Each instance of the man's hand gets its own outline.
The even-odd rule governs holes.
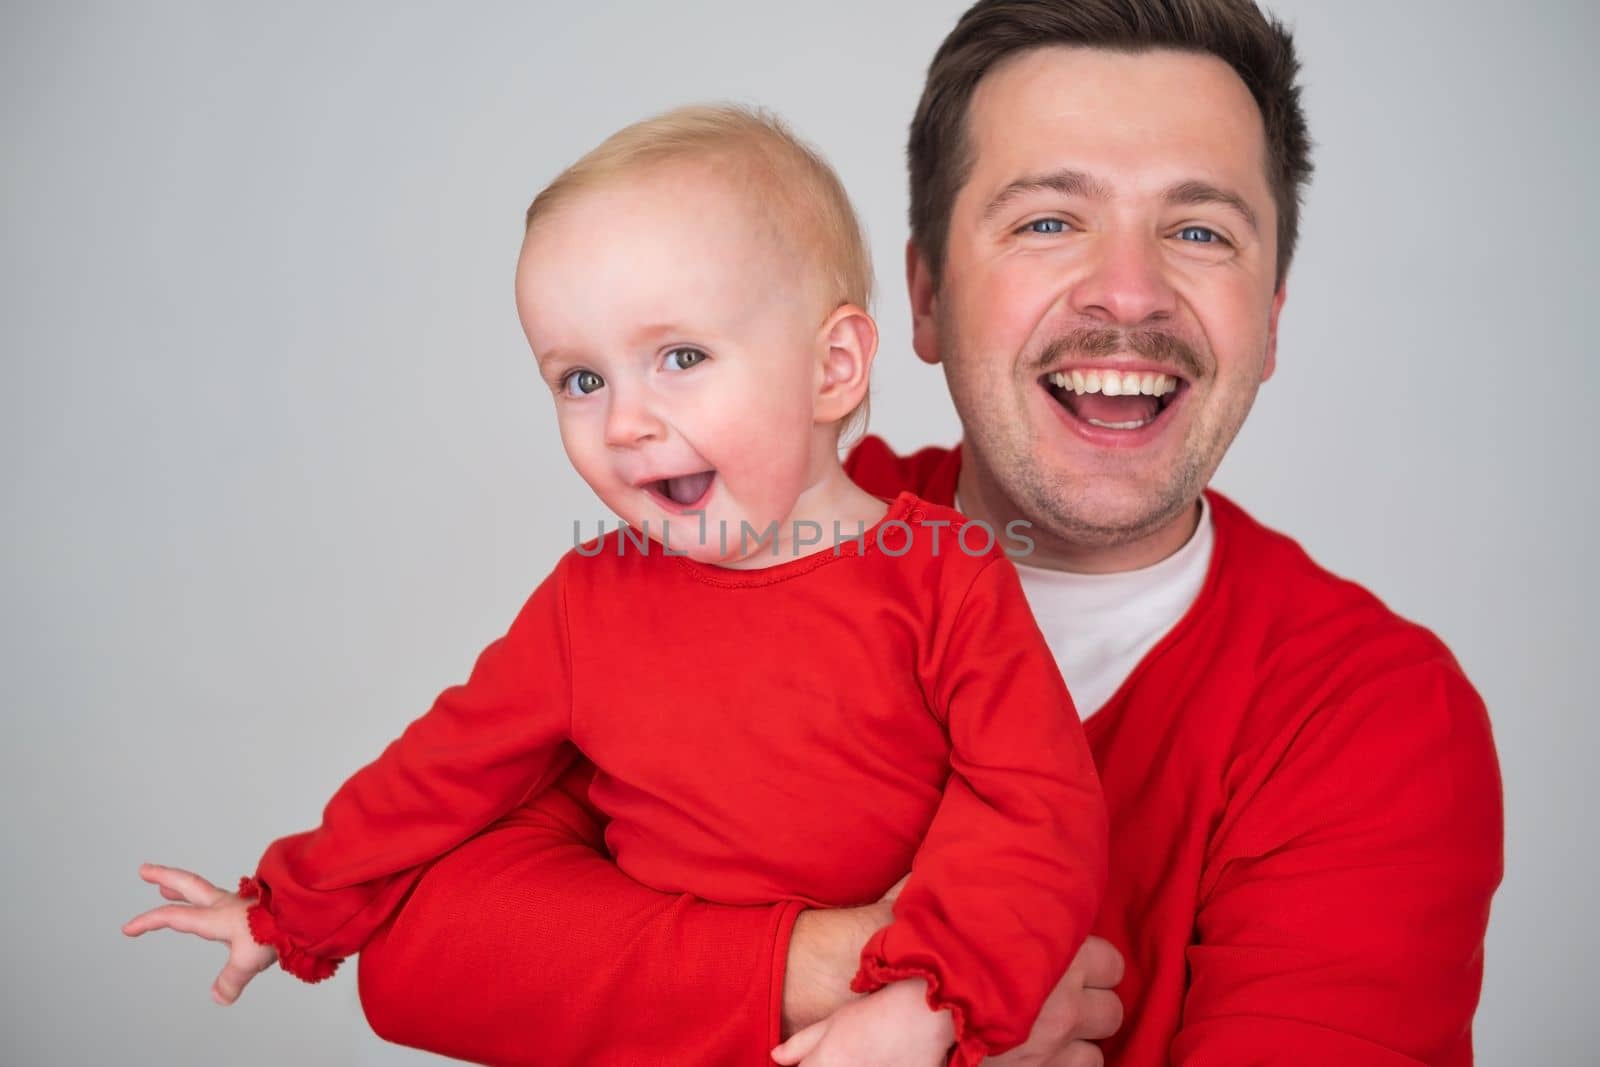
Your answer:
[[[1001,1056],[986,1059],[984,1063],[993,1067],[1101,1067],[1105,1060],[1096,1042],[1112,1036],[1119,1030],[1123,1017],[1123,1007],[1113,988],[1124,976],[1124,959],[1115,947],[1099,937],[1088,938],[1061,981],[1047,999],[1026,1042]]]

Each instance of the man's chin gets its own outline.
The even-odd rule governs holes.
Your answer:
[[[1056,528],[1053,532],[1064,541],[1083,547],[1116,547],[1129,545],[1154,535],[1181,518],[1198,497],[1179,486],[1129,487],[1091,483],[1051,493],[1049,499],[1040,503]]]

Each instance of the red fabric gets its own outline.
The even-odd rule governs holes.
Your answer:
[[[1040,1005],[1089,931],[1105,879],[1106,814],[1081,724],[1009,561],[997,545],[978,557],[959,548],[960,514],[903,492],[861,541],[763,569],[738,571],[699,564],[611,536],[565,556],[503,637],[482,654],[467,684],[451,688],[376,761],[339,788],[319,829],[274,842],[256,874],[266,891],[253,912],[291,960],[335,960],[360,949],[414,887],[422,865],[484,829],[565,767],[572,743],[595,762],[587,797],[610,818],[603,840],[622,873],[653,889],[748,908],[785,900],[832,908],[869,903],[915,866],[888,925],[865,950],[856,986],[864,992],[909,973],[929,978],[931,1004],[953,1010],[961,1067],[1024,1041]],[[754,924],[770,939],[785,922],[781,911]]]
[[[1216,537],[1209,577],[1194,606],[1086,726],[1113,821],[1110,880],[1096,929],[1127,956],[1124,1029],[1105,1046],[1108,1065],[1468,1064],[1490,898],[1502,875],[1502,792],[1489,722],[1481,701],[1438,639],[1393,614],[1367,592],[1318,568],[1294,542],[1259,525],[1222,495],[1210,494]],[[581,800],[584,764],[555,789],[434,865],[394,922],[361,957],[362,1003],[379,1034],[406,1044],[493,1063],[762,1065],[775,1041],[791,908],[724,908],[650,890],[628,879],[596,849],[602,817]],[[960,452],[929,448],[903,459],[869,437],[849,457],[853,477],[880,496],[907,487],[942,505],[952,502]]]
[[[236,894],[243,900],[257,902],[247,909],[247,919],[252,937],[258,943],[272,947],[277,951],[279,963],[286,971],[309,983],[316,983],[332,976],[337,970],[339,961],[316,957],[299,949],[279,930],[271,910],[266,889],[253,877],[241,877]]]

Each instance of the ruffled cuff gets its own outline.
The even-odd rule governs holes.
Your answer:
[[[948,1010],[951,1015],[956,1044],[948,1061],[948,1067],[976,1067],[987,1056],[1000,1050],[991,1050],[984,1041],[972,1032],[963,1005],[943,996],[939,975],[930,969],[914,966],[896,966],[864,954],[860,968],[851,983],[851,991],[859,993],[871,993],[892,982],[919,978],[926,982],[926,1001],[931,1011]],[[873,948],[869,942],[868,952]]]
[[[332,976],[342,961],[314,955],[294,945],[281,930],[269,909],[269,890],[255,879],[247,876],[240,879],[238,894],[244,900],[255,901],[246,912],[252,938],[258,943],[275,949],[282,969],[307,983],[316,983]]]

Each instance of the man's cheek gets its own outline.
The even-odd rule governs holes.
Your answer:
[[[1052,305],[1049,295],[1038,291],[1037,282],[1026,276],[1001,278],[999,284],[987,288],[978,294],[979,300],[967,309],[964,319],[968,336],[967,348],[985,360],[1009,362],[1026,344],[1032,330]]]

